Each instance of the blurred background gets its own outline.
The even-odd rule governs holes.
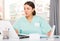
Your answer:
[[[37,15],[43,18],[49,23],[52,28],[54,24],[56,28],[55,30],[55,34],[58,35],[60,35],[60,11],[59,13],[60,9],[60,0],[0,0],[0,20],[9,20],[13,26],[14,21],[22,17],[23,15],[24,17],[24,4],[26,1],[30,1],[34,2],[36,8],[35,8]]]

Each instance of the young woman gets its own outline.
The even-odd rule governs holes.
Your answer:
[[[50,32],[51,28],[49,24],[43,19],[39,16],[36,16],[35,6],[33,2],[29,1],[27,1],[24,5],[24,11],[26,16],[23,17],[16,21],[14,25],[13,26],[17,33],[20,34],[28,34],[37,33],[42,34],[46,34],[50,35]]]

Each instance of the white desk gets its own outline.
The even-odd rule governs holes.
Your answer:
[[[43,39],[44,38],[36,40],[32,40],[28,38],[26,39],[18,39],[20,40],[16,39],[12,39],[4,40],[0,40],[1,41],[60,41],[60,38],[56,38],[53,40],[50,39],[50,40],[45,39],[47,38]]]
[[[1,41],[60,41],[60,37],[58,38],[51,38],[53,39],[49,38],[45,38],[35,39],[28,38],[20,39],[8,39],[0,40]]]

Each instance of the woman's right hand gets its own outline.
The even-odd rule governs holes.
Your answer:
[[[17,29],[15,30],[18,35],[18,30]]]

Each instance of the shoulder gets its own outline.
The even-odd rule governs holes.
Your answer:
[[[41,20],[46,20],[40,16],[35,15],[35,18]]]
[[[47,21],[43,18],[41,16],[37,16],[36,14],[35,19],[36,20],[37,20],[41,23],[45,23],[46,22],[47,24]]]

